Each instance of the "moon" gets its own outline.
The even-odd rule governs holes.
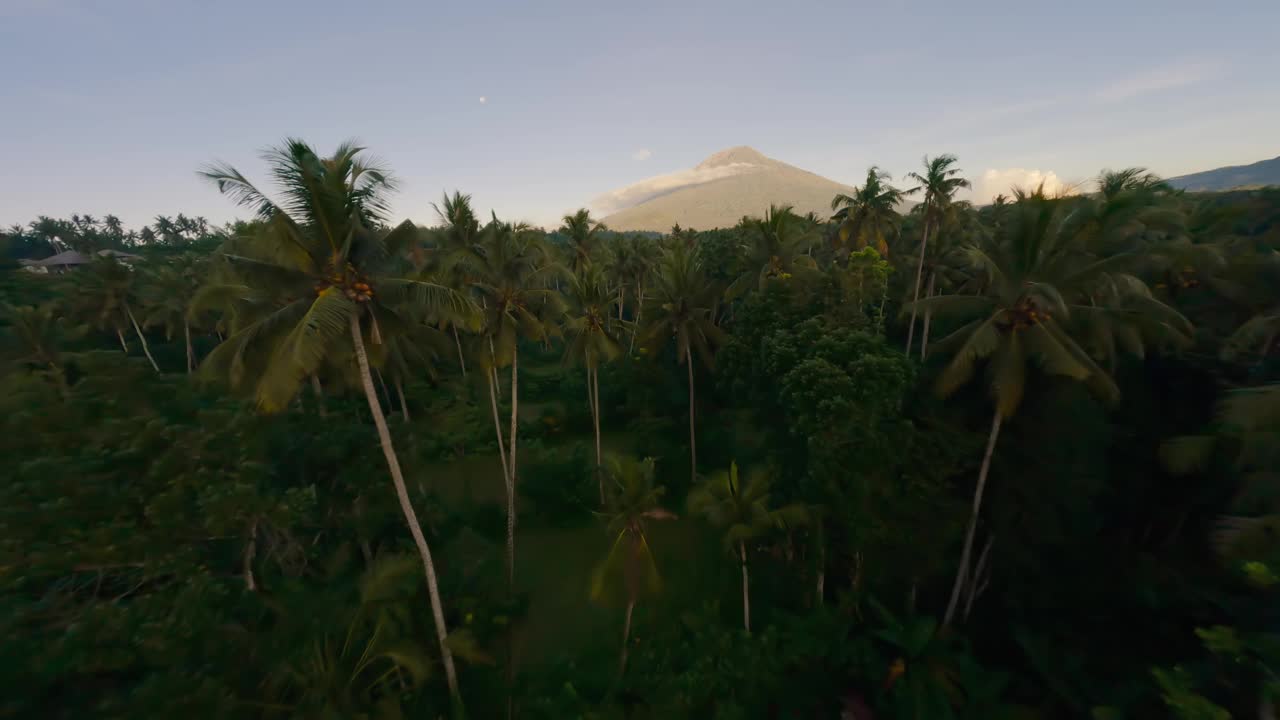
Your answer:
[[[480,96],[479,99],[479,103],[482,104],[486,104],[487,102],[487,97],[485,96]]]

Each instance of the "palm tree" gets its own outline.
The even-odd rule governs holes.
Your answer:
[[[638,265],[642,262],[636,241],[636,236],[622,236],[615,239],[608,257],[606,268],[607,277],[616,291],[617,319],[622,322],[625,313],[626,291],[633,284]]]
[[[571,278],[569,286],[570,312],[564,324],[566,339],[565,360],[584,366],[587,376],[587,390],[594,428],[597,478],[601,505],[605,503],[604,481],[601,472],[602,459],[601,454],[600,423],[601,413],[598,375],[600,362],[611,362],[622,353],[621,345],[610,327],[610,307],[613,296],[602,272],[594,268],[588,268]]]
[[[647,538],[646,529],[648,521],[677,519],[675,515],[661,507],[660,502],[665,489],[654,480],[655,460],[647,457],[642,461],[616,457],[609,460],[608,471],[614,490],[609,494],[605,514],[607,519],[606,532],[614,541],[609,554],[593,574],[592,598],[600,602],[619,586],[623,589],[626,608],[619,668],[620,675],[625,669],[634,607],[640,596],[656,594],[662,585]]]
[[[651,239],[640,235],[627,235],[618,238],[615,242],[610,260],[610,273],[617,288],[618,298],[618,319],[623,320],[626,294],[629,289],[634,297],[635,312],[631,322],[631,334],[628,353],[633,349],[642,318],[646,286],[657,260],[658,245]]]
[[[736,553],[741,563],[744,629],[750,634],[750,611],[747,543],[777,528],[796,526],[807,522],[809,512],[803,505],[793,504],[774,509],[770,505],[771,476],[763,469],[758,469],[742,479],[735,461],[727,472],[719,471],[691,490],[688,500],[689,513],[704,516],[713,525],[723,530],[726,549],[731,553]]]
[[[897,208],[905,196],[905,192],[888,184],[891,176],[876,166],[868,168],[866,179],[863,186],[856,188],[853,195],[837,194],[831,202],[831,208],[834,213],[831,220],[839,223],[837,238],[841,246],[852,241],[854,250],[872,246],[884,257],[888,256],[888,237],[896,233],[901,221]]]
[[[1232,514],[1218,516],[1212,544],[1223,558],[1242,563],[1276,556],[1280,526],[1280,503],[1273,489],[1276,484],[1275,468],[1280,465],[1280,383],[1232,390],[1220,404],[1215,433],[1174,437],[1165,442],[1159,451],[1162,463],[1172,474],[1185,475],[1206,471],[1212,467],[1215,456],[1223,457],[1237,478],[1238,493],[1232,502]]]
[[[940,278],[945,282],[953,274],[953,266],[964,263],[963,254],[959,249],[973,242],[976,237],[986,230],[978,222],[976,212],[968,201],[955,201],[947,204],[940,214],[934,228],[934,242],[926,253],[925,262],[928,280],[925,289],[925,298],[933,297]],[[923,361],[927,357],[932,318],[932,312],[926,309],[923,318],[920,357]]]
[[[59,316],[53,304],[47,303],[38,307],[6,305],[0,306],[0,315],[8,329],[3,359],[7,364],[28,369],[34,373],[48,376],[65,396],[69,390],[66,376],[67,354],[62,347],[66,341],[78,339],[86,328],[69,326],[65,319]]]
[[[393,306],[400,301],[422,306],[463,305],[464,301],[446,287],[384,275],[381,271],[394,268],[406,246],[416,237],[416,229],[408,220],[390,231],[383,229],[389,210],[387,199],[396,184],[386,170],[361,158],[362,148],[350,142],[341,144],[330,158],[322,158],[302,140],[291,139],[263,155],[280,190],[280,201],[272,200],[229,164],[214,164],[201,173],[236,203],[252,209],[262,222],[259,234],[232,240],[223,254],[256,302],[269,297],[270,306],[242,325],[206,358],[206,367],[229,372],[234,381],[242,379],[247,354],[261,358],[255,392],[260,406],[269,411],[282,409],[297,392],[301,382],[327,362],[354,359],[402,511],[422,562],[450,694],[460,703],[457,681],[432,555],[412,505],[371,374],[366,339],[377,347],[383,345],[382,331],[401,322]]]
[[[969,579],[969,566],[975,533],[992,458],[1003,422],[1012,417],[1020,404],[1033,359],[1044,373],[1069,377],[1086,383],[1097,394],[1110,401],[1118,395],[1118,388],[1080,344],[1080,325],[1074,318],[1096,311],[1093,301],[1100,287],[1109,286],[1126,298],[1137,293],[1140,281],[1115,282],[1116,259],[1100,260],[1085,251],[1083,239],[1071,226],[1073,204],[1045,197],[1042,191],[1030,195],[1022,192],[999,236],[984,239],[966,251],[974,271],[982,278],[974,293],[939,296],[915,302],[911,310],[931,310],[934,314],[975,318],[938,343],[937,349],[955,354],[937,379],[937,391],[945,398],[974,377],[979,361],[988,360],[987,377],[995,406],[956,579],[944,619],[944,626],[953,618],[961,592]],[[1147,308],[1134,308],[1132,318],[1142,318]]]
[[[177,225],[173,219],[159,214],[155,219],[154,226],[154,232],[165,245],[179,245],[182,241],[181,233]]]
[[[920,297],[924,261],[931,232],[937,231],[940,227],[946,206],[950,204],[954,195],[959,189],[971,187],[969,181],[959,176],[962,171],[952,166],[958,161],[954,155],[944,154],[931,160],[926,156],[924,160],[924,175],[913,172],[907,176],[918,184],[907,190],[908,195],[922,190],[924,194],[921,209],[924,223],[919,250],[919,258],[914,285],[912,310],[905,352],[910,355],[914,335],[916,315],[915,303]]]
[[[518,378],[518,351],[521,338],[543,341],[556,330],[555,324],[563,310],[559,294],[549,285],[558,269],[550,260],[540,237],[525,225],[501,222],[494,216],[482,234],[478,253],[471,266],[472,286],[480,300],[483,318],[483,346],[479,353],[489,387],[491,405],[507,492],[507,572],[509,585],[514,584],[514,538],[516,485],[518,476],[517,460]],[[497,395],[499,387],[497,369],[507,366],[511,368],[510,392],[511,396],[510,429],[505,444],[498,414]]]
[[[709,283],[695,252],[686,243],[676,242],[665,252],[655,279],[654,293],[650,300],[649,326],[645,336],[654,353],[674,339],[677,361],[686,365],[688,377],[691,479],[696,481],[697,467],[695,421],[695,394],[693,358],[695,352],[709,369],[715,345],[719,343],[723,332],[714,324],[715,288]]]
[[[432,247],[426,264],[429,270],[452,288],[460,292],[467,290],[467,271],[477,257],[477,249],[481,234],[481,225],[472,207],[471,196],[455,191],[452,196],[445,194],[440,205],[433,205],[443,225],[431,232]],[[460,368],[464,378],[467,374],[465,357],[458,329],[458,318],[444,318],[443,323],[449,326],[456,346]]]
[[[155,371],[159,373],[159,368],[151,354],[147,340],[129,302],[135,296],[134,275],[129,268],[109,256],[95,258],[92,263],[78,274],[80,281],[77,301],[81,312],[87,316],[97,328],[114,330],[124,352],[128,352],[123,328],[126,321],[132,326],[140,342],[146,357]]]
[[[181,326],[184,339],[188,374],[192,373],[196,365],[191,337],[192,301],[198,289],[198,270],[190,260],[181,260],[177,263],[163,267],[149,274],[143,292],[146,303],[143,325],[149,327],[158,325],[164,328],[166,340],[172,339],[174,332]]]
[[[409,689],[423,687],[432,667],[425,649],[413,638],[411,625],[406,620],[410,598],[405,596],[404,581],[413,570],[411,556],[380,556],[360,579],[358,597],[341,597],[342,602],[316,602],[316,597],[296,600],[318,604],[327,621],[318,623],[311,618],[280,617],[279,623],[298,634],[314,635],[297,653],[278,662],[263,684],[273,707],[287,710],[288,717],[324,717],[401,718],[403,710],[399,701]]]
[[[62,221],[46,216],[39,216],[36,221],[32,221],[29,225],[29,234],[38,240],[48,243],[54,254],[61,252],[66,249],[65,242],[61,236],[63,234]]]
[[[559,231],[567,236],[570,244],[569,268],[575,275],[583,268],[590,265],[600,245],[603,233],[607,232],[607,227],[591,217],[588,209],[580,209],[574,213],[564,216],[562,225]]]
[[[731,297],[740,295],[753,285],[762,288],[770,279],[791,277],[794,273],[813,270],[816,266],[811,256],[806,253],[817,237],[812,225],[805,219],[796,215],[790,206],[771,206],[763,219],[744,218],[740,224],[747,234],[747,258],[744,272],[732,283],[727,292]]]

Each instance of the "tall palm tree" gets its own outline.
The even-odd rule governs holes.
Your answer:
[[[916,316],[915,302],[919,300],[927,245],[931,234],[939,229],[946,209],[959,189],[971,187],[969,181],[960,176],[961,170],[952,166],[958,161],[954,155],[944,154],[931,159],[924,157],[924,174],[912,172],[907,176],[918,184],[907,190],[908,195],[923,191],[921,210],[924,221],[913,293],[913,304],[905,352],[910,355],[914,336]]]
[[[45,216],[39,216],[36,221],[32,221],[28,226],[30,235],[35,238],[48,244],[54,254],[61,252],[66,249],[65,242],[61,237],[63,233],[61,221]]]
[[[1275,556],[1280,546],[1280,499],[1277,495],[1275,468],[1280,466],[1280,383],[1233,390],[1219,404],[1217,425],[1214,434],[1180,436],[1167,440],[1160,449],[1160,459],[1168,470],[1179,476],[1209,470],[1216,455],[1223,458],[1236,476],[1238,493],[1232,502],[1231,513],[1218,517],[1213,539],[1214,548],[1225,558],[1241,563]]]
[[[623,591],[626,608],[618,673],[625,671],[634,606],[642,596],[656,594],[662,585],[647,537],[647,525],[650,521],[676,519],[675,515],[661,507],[660,502],[665,489],[654,481],[655,462],[652,457],[639,461],[630,458],[614,458],[608,464],[608,474],[612,482],[605,511],[607,535],[614,538],[610,553],[592,575],[592,598],[598,601],[604,600],[620,586]]]
[[[28,306],[0,305],[0,316],[7,327],[5,349],[0,358],[5,364],[24,368],[31,372],[49,377],[65,397],[69,390],[66,377],[68,354],[63,347],[67,341],[78,339],[84,333],[85,327],[70,326],[57,312],[53,304],[47,303],[37,307]]]
[[[452,288],[460,292],[467,291],[467,273],[477,256],[482,227],[472,207],[471,196],[455,191],[452,196],[445,194],[440,205],[433,205],[442,224],[430,233],[432,245],[426,264],[430,273]],[[443,318],[442,322],[449,326],[457,351],[460,368],[464,378],[467,373],[465,355],[459,333],[459,318]]]
[[[610,262],[610,271],[618,293],[618,318],[623,320],[626,295],[629,290],[634,299],[634,316],[631,321],[631,334],[628,353],[633,349],[642,318],[647,284],[657,263],[659,249],[657,243],[650,238],[640,235],[628,235],[617,238]]]
[[[816,266],[811,256],[806,253],[817,238],[814,226],[810,222],[794,213],[792,207],[771,205],[763,218],[744,218],[740,224],[747,238],[745,271],[732,283],[727,292],[731,296],[739,296],[751,287],[763,287],[771,278],[786,278],[798,272],[813,270]]]
[[[591,217],[589,211],[584,208],[563,217],[560,232],[567,236],[570,244],[569,268],[575,274],[591,263],[600,246],[603,234],[607,231],[607,227]]]
[[[147,281],[142,289],[145,303],[143,326],[160,326],[165,330],[166,340],[172,339],[174,332],[180,327],[183,333],[186,354],[187,374],[193,373],[196,365],[191,336],[191,327],[193,316],[191,312],[193,299],[199,287],[198,271],[194,263],[187,259],[180,259],[175,263],[160,268],[148,274]]]
[[[950,276],[954,275],[954,265],[964,262],[961,248],[970,244],[985,230],[978,221],[976,211],[968,201],[949,202],[940,214],[934,229],[934,242],[926,250],[924,263],[928,280],[925,287],[925,298],[933,297],[936,291],[940,292],[939,281],[944,285]],[[922,361],[927,357],[932,319],[932,313],[927,308],[923,315],[920,357]]]
[[[601,414],[598,374],[600,363],[615,360],[622,352],[621,345],[610,325],[613,296],[603,272],[596,268],[588,268],[571,278],[568,289],[570,309],[564,324],[566,339],[565,360],[581,365],[587,373],[587,390],[594,430],[597,478],[601,505],[605,504],[605,488],[601,470],[602,466],[600,427]]]
[[[408,616],[410,599],[404,591],[404,580],[414,571],[412,558],[398,555],[380,555],[359,581],[357,597],[342,597],[340,602],[325,602],[326,598],[289,598],[319,606],[315,612],[323,613],[324,622],[316,622],[314,618],[281,617],[278,622],[297,637],[311,636],[296,653],[276,663],[262,684],[271,702],[264,717],[339,717],[390,720],[404,717],[400,699],[409,694],[405,691],[424,685],[432,669],[427,651],[413,638]]]
[[[482,234],[477,255],[471,262],[472,286],[481,304],[483,317],[482,346],[478,354],[485,372],[507,493],[507,573],[509,586],[514,583],[514,539],[516,486],[518,477],[517,444],[519,397],[518,373],[519,343],[522,338],[542,342],[556,331],[556,322],[563,313],[563,302],[551,285],[558,268],[551,260],[541,238],[526,225],[501,222],[495,215]],[[497,370],[509,366],[511,375],[510,388],[511,402],[509,432],[504,441],[497,401],[499,385]]]
[[[831,202],[832,220],[839,223],[837,237],[842,248],[852,241],[852,250],[872,246],[884,257],[888,256],[888,238],[897,232],[902,218],[896,209],[905,196],[905,192],[889,184],[890,174],[873,165],[868,170],[866,179],[861,187],[856,187],[853,195],[837,194]]]
[[[163,215],[159,215],[155,218],[154,227],[154,232],[165,245],[179,245],[182,241],[182,237],[176,222],[171,218]]]
[[[624,319],[627,290],[633,285],[638,266],[641,262],[639,254],[639,249],[636,242],[637,236],[620,236],[613,241],[606,265],[606,275],[616,292],[617,317],[619,321]]]
[[[686,365],[688,378],[691,479],[697,480],[695,397],[693,358],[695,352],[707,367],[711,366],[715,346],[720,342],[723,332],[713,323],[717,291],[707,278],[695,251],[683,242],[676,242],[665,252],[655,278],[654,292],[649,301],[650,309],[646,342],[655,352],[673,340],[678,362]]]
[[[936,389],[944,398],[972,379],[980,362],[986,359],[988,381],[995,406],[956,578],[943,623],[952,621],[963,588],[969,582],[972,548],[991,461],[1003,423],[1016,413],[1025,390],[1029,368],[1033,362],[1046,374],[1064,376],[1084,382],[1098,395],[1110,401],[1118,396],[1118,388],[1082,345],[1080,326],[1073,318],[1093,311],[1093,300],[1100,286],[1112,285],[1118,260],[1102,260],[1085,251],[1085,242],[1071,224],[1074,203],[1021,192],[1000,235],[981,240],[967,251],[973,270],[982,278],[973,293],[939,296],[915,302],[911,310],[932,310],[935,315],[974,318],[937,344],[937,349],[954,355],[937,379]],[[1137,294],[1138,280],[1113,285],[1127,296]],[[1146,310],[1134,310],[1135,317]]]
[[[301,381],[327,362],[354,360],[401,508],[424,568],[439,645],[450,693],[460,703],[456,674],[432,555],[410,499],[399,462],[371,374],[366,342],[383,345],[382,327],[390,330],[401,322],[393,306],[398,303],[432,306],[462,305],[465,301],[443,286],[399,278],[383,272],[397,269],[402,253],[418,233],[408,220],[390,231],[385,229],[389,195],[396,185],[387,170],[362,158],[363,148],[349,142],[341,144],[329,158],[321,157],[304,141],[293,139],[263,154],[279,192],[279,200],[270,198],[230,165],[215,163],[200,173],[238,204],[253,210],[261,222],[259,234],[232,240],[223,254],[255,301],[270,298],[269,307],[241,326],[204,360],[207,368],[229,372],[234,381],[242,380],[247,356],[258,356],[260,372],[254,387],[260,406],[269,411],[282,409],[297,392]]]
[[[706,517],[713,526],[723,530],[726,550],[737,554],[741,564],[744,630],[750,634],[750,611],[747,543],[777,528],[792,527],[808,522],[808,509],[801,505],[792,504],[777,508],[771,507],[770,500],[771,477],[765,469],[757,469],[742,479],[735,461],[727,471],[718,471],[691,491],[688,500],[689,513]]]
[[[159,373],[159,368],[150,352],[149,344],[129,301],[136,299],[135,279],[134,272],[111,256],[95,257],[92,263],[78,274],[78,294],[76,302],[79,309],[97,328],[113,330],[126,354],[128,349],[123,330],[126,322],[131,325],[140,342],[146,357],[155,371]]]

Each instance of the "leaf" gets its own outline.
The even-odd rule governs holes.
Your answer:
[[[479,644],[473,633],[467,628],[452,630],[447,636],[446,643],[455,656],[477,665],[495,665],[494,659],[480,648]]]
[[[1000,334],[996,326],[996,314],[988,318],[957,330],[955,334],[944,339],[944,343],[954,337],[963,338],[963,343],[955,354],[951,361],[939,376],[936,385],[937,393],[944,397],[949,396],[972,377],[978,360],[988,357],[999,347]]]
[[[990,366],[991,392],[998,411],[1003,418],[1011,418],[1019,406],[1025,390],[1027,358],[1023,349],[1022,337],[1023,333],[1013,332],[1004,336]]]
[[[313,302],[291,331],[277,346],[263,371],[257,386],[257,398],[262,409],[270,413],[284,409],[297,393],[301,381],[315,372],[326,358],[332,356],[335,342],[349,333],[349,319],[359,309],[340,290],[331,286],[323,291]]]
[[[1207,466],[1217,442],[1216,437],[1209,435],[1190,435],[1171,438],[1162,443],[1159,449],[1159,457],[1162,464],[1167,470],[1176,475],[1185,475],[1204,470]]]

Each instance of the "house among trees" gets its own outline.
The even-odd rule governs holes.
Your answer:
[[[63,273],[92,262],[95,255],[99,257],[111,257],[128,266],[142,257],[138,255],[112,249],[102,249],[91,255],[86,255],[74,250],[67,250],[42,260],[32,260],[24,259],[19,261],[23,268],[29,272],[46,274],[51,273]]]

